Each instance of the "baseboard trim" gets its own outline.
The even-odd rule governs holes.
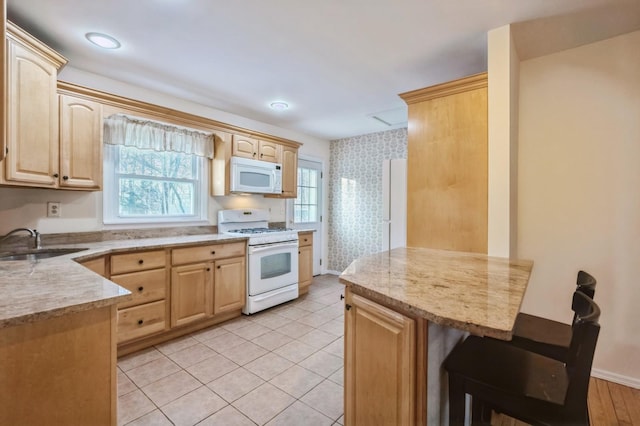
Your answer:
[[[592,369],[591,375],[597,378],[602,379],[619,384],[637,389],[640,389],[640,379],[622,375],[604,370],[596,369]]]
[[[326,270],[325,273],[327,274],[336,275],[340,275],[341,273],[341,272],[333,270]]]

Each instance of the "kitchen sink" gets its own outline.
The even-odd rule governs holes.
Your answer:
[[[35,260],[54,257],[73,253],[85,250],[88,248],[45,248],[43,249],[37,249],[13,253],[8,253],[0,256],[0,261],[30,260]]]

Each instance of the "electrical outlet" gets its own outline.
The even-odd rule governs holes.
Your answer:
[[[60,217],[61,213],[60,202],[47,202],[47,217]]]

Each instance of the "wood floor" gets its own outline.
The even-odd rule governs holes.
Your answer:
[[[589,389],[589,397],[588,402],[591,424],[593,426],[636,425],[640,426],[640,389],[636,389],[599,379],[591,378]],[[491,424],[494,426],[524,426],[528,424],[503,415],[494,415]]]

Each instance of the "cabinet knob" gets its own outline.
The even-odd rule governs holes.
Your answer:
[[[254,158],[256,155],[255,151],[253,154]]]
[[[63,175],[63,180],[65,180],[65,181],[69,179],[69,177],[65,175],[64,177]]]
[[[211,254],[214,255],[215,255],[216,252],[215,251],[211,251]]]
[[[222,267],[219,265],[218,264],[217,269],[220,269]]]
[[[144,263],[144,260],[141,259],[137,262],[141,265]]]
[[[298,254],[301,254],[301,251],[298,251]]]
[[[138,320],[138,325],[142,325],[144,323],[143,319],[139,319],[141,320]]]
[[[54,179],[55,178],[58,178],[60,176],[58,175],[60,174],[57,173],[53,174]]]
[[[263,153],[261,153],[260,155],[261,159],[263,157]]]
[[[346,310],[350,310],[352,306],[350,304],[346,304],[345,306]]]
[[[210,271],[211,269],[210,268],[206,268],[206,271]]]
[[[138,291],[141,292],[145,289],[143,288],[145,287],[141,286],[139,288],[138,286]]]
[[[340,300],[343,300],[344,299],[344,295],[342,293],[340,296]]]
[[[305,242],[309,241],[305,238],[304,241]]]

